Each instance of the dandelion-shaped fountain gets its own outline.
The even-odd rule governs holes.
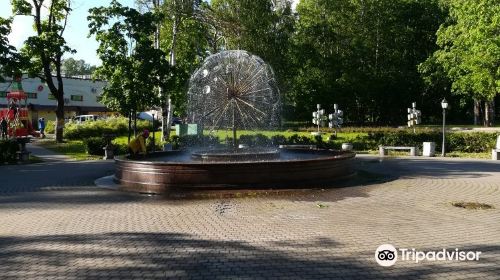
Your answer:
[[[233,146],[237,147],[237,129],[263,129],[277,127],[279,121],[280,99],[279,92],[272,69],[262,59],[243,50],[232,50],[218,53],[207,58],[201,67],[191,76],[188,94],[188,117],[190,122],[199,124],[212,131],[229,128],[233,131]]]
[[[279,123],[280,97],[273,71],[262,59],[243,50],[230,50],[215,54],[207,58],[203,64],[191,77],[188,94],[188,118],[191,123],[196,123],[210,132],[223,129],[230,129],[232,133],[232,147],[228,149],[206,150],[193,153],[193,158],[212,161],[221,160],[271,159],[279,157],[278,150],[267,148],[242,149],[238,148],[238,140],[237,131],[243,129],[247,130],[258,129],[269,129],[277,127]]]
[[[321,182],[323,187],[335,179],[353,174],[352,163],[355,153],[318,149],[314,150],[292,149],[282,149],[265,147],[239,148],[237,130],[260,129],[270,129],[278,126],[280,119],[280,95],[272,69],[262,59],[245,51],[237,50],[221,52],[208,57],[190,79],[188,95],[188,121],[199,125],[201,130],[209,133],[223,129],[232,131],[231,147],[158,152],[141,159],[130,157],[116,159],[115,179],[120,182],[122,189],[139,192],[152,193],[162,193],[181,188],[198,188],[265,187],[280,187],[301,186],[311,187],[311,183]]]

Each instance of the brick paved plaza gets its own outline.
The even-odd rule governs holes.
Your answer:
[[[52,162],[29,165],[0,167],[0,279],[179,279],[252,279],[256,278],[325,279],[500,279],[500,164],[494,161],[422,159],[389,159],[381,161],[376,157],[362,156],[357,159],[360,177],[344,183],[344,188],[293,193],[277,196],[246,196],[242,198],[187,199],[174,200],[102,189],[94,185],[94,180],[113,173],[113,163],[109,161],[79,162]],[[413,248],[423,251],[449,249],[482,251],[480,261],[413,262],[400,260],[393,267],[381,267],[374,260],[375,249],[386,242],[398,248]],[[468,210],[452,207],[452,201],[469,201],[487,203],[497,207],[491,210]]]

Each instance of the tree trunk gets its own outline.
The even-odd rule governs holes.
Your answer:
[[[137,137],[137,113],[135,109],[133,112],[134,129],[134,138]]]
[[[165,101],[164,107],[162,109],[162,135],[163,141],[167,141],[170,136],[171,123],[172,115],[172,105],[170,97],[168,93],[164,92],[166,97],[164,97]],[[176,63],[175,60],[175,55],[176,39],[178,31],[179,19],[175,14],[174,17],[172,31],[172,40],[170,50],[170,66],[174,68]]]
[[[65,123],[64,116],[64,97],[65,96],[61,95],[57,97],[57,101],[56,116],[56,124],[55,128],[56,138],[56,142],[59,143],[63,142],[63,131]]]
[[[131,115],[132,117],[132,113],[131,110],[128,114],[128,144],[130,144],[131,136],[131,132],[132,132],[131,128],[132,124],[132,120]]]
[[[484,104],[486,104],[485,109],[485,116],[487,116],[487,126],[490,127],[494,125],[495,119],[495,102],[493,99],[492,101],[488,101]]]
[[[489,127],[493,125],[494,121],[494,101],[486,101],[484,104],[484,125],[485,127]]]
[[[479,101],[475,99],[474,100],[473,108],[474,112],[474,125],[479,125],[481,121],[481,106]]]
[[[178,31],[179,20],[177,16],[174,16],[174,18],[172,30],[172,39],[170,53],[170,63],[172,67],[175,66],[176,62],[175,59],[175,55],[176,39]]]

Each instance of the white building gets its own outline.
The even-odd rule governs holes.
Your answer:
[[[108,115],[112,113],[102,104],[98,102],[106,82],[101,81],[94,81],[90,79],[68,78],[63,78],[65,107],[65,118],[70,118],[77,115],[89,114],[100,115]],[[23,88],[28,97],[27,101],[31,110],[33,120],[43,117],[47,120],[56,120],[55,112],[57,103],[54,97],[51,95],[47,85],[38,78],[29,78],[25,77],[22,81]],[[7,79],[6,83],[0,83],[0,107],[7,107],[7,94],[10,90],[11,86],[11,79]],[[57,85],[55,78],[54,81]]]

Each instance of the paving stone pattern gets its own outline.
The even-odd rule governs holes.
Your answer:
[[[358,184],[356,180],[348,187],[283,196],[185,200],[170,200],[153,196],[138,195],[96,188],[91,182],[95,179],[112,173],[112,162],[55,162],[30,165],[0,167],[0,279],[496,279],[500,278],[500,164],[492,161],[420,159],[389,159],[381,161],[375,157],[360,157],[358,165],[359,170],[386,174],[384,182]],[[381,267],[374,261],[375,248],[384,243],[391,243],[397,248],[415,248],[422,251],[449,249],[482,251],[479,262],[459,262],[455,261],[414,263],[409,261],[398,261],[393,267]],[[467,210],[453,207],[450,202],[463,200],[489,203],[497,208],[490,210]]]

